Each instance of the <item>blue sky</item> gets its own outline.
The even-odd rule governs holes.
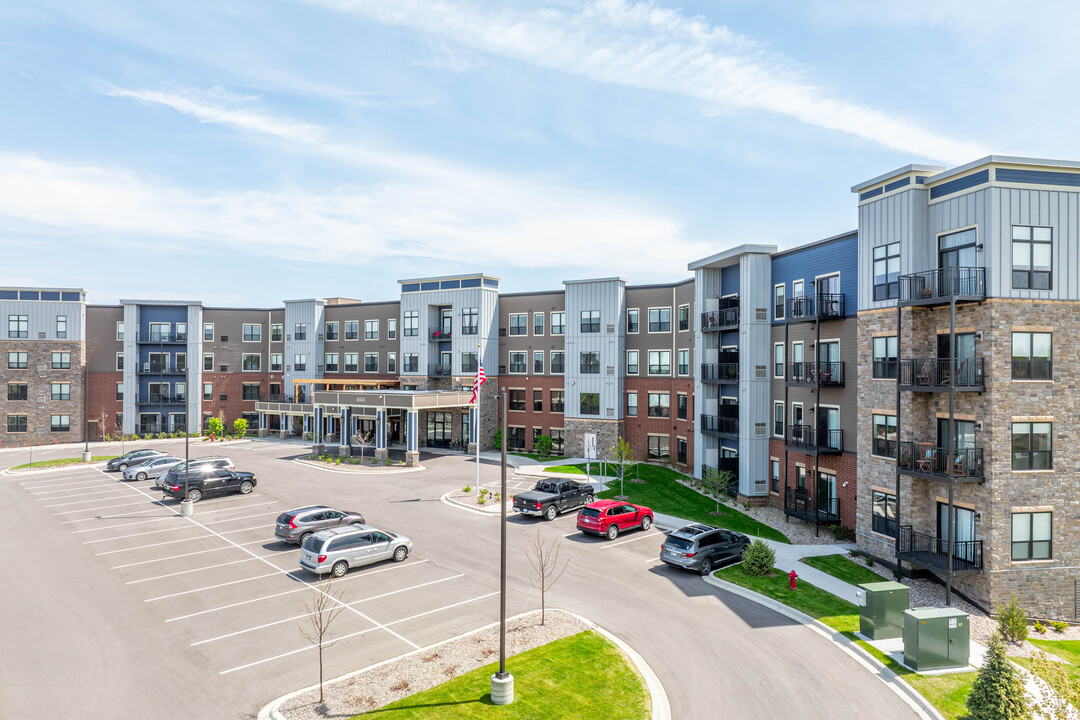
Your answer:
[[[689,261],[747,241],[791,247],[856,227],[853,184],[914,161],[952,166],[992,153],[1079,160],[1076,3],[938,2],[931,4],[811,0],[768,4],[741,0],[708,2],[407,0],[139,0],[0,2],[0,284],[84,286],[95,304],[127,297],[199,299],[211,305],[274,306],[285,298],[320,296],[393,299],[401,278],[482,271],[503,277],[504,292],[559,288],[563,279],[620,275],[635,283],[682,279]]]

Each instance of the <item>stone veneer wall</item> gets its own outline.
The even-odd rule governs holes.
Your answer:
[[[565,457],[582,457],[584,452],[583,436],[588,433],[595,433],[597,437],[597,453],[602,457],[608,456],[620,437],[624,435],[624,423],[620,420],[565,418]]]
[[[51,341],[13,340],[0,343],[0,407],[4,410],[0,414],[0,447],[18,447],[83,441],[85,434],[85,347],[83,343],[72,341]],[[27,416],[28,433],[7,433],[7,414]],[[7,401],[8,382],[27,383],[27,399],[23,401]],[[7,359],[7,352],[27,352],[28,358],[27,369],[9,369]],[[51,383],[70,383],[70,400],[56,401],[51,399]],[[70,352],[70,369],[53,369],[51,363],[52,352]],[[69,415],[69,430],[65,432],[51,432],[51,418],[52,414]]]

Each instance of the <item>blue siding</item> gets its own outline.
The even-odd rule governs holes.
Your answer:
[[[880,195],[885,191],[880,187],[879,187],[872,190],[861,193],[859,197],[860,201],[867,200]]]
[[[968,176],[956,179],[931,188],[930,193],[931,199],[936,199],[962,190],[967,189],[989,182],[989,169],[987,169]]]
[[[996,172],[996,181],[1005,182],[1076,187],[1080,186],[1080,174],[1059,172],[1025,170],[998,168]]]
[[[139,307],[139,334],[140,342],[144,342],[149,336],[149,326],[151,322],[158,323],[170,323],[170,332],[175,332],[175,323],[186,323],[188,319],[188,307],[183,305],[167,306],[156,306],[144,305]]]
[[[817,276],[840,272],[840,290],[845,296],[845,307],[847,316],[855,316],[858,308],[858,236],[854,233],[822,245],[818,245],[801,250],[785,252],[772,259],[772,285],[783,283],[785,288],[785,299],[792,298],[792,282],[800,279],[804,281],[806,295],[813,293],[814,281]]]
[[[740,270],[738,264],[722,268],[721,273],[721,295],[727,295],[740,293]]]
[[[884,187],[884,191],[887,192],[909,185],[911,181],[911,177],[907,177],[885,185]]]

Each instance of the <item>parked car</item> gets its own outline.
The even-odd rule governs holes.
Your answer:
[[[234,470],[235,466],[229,458],[221,456],[208,456],[197,458],[192,458],[188,461],[190,465],[190,472],[193,476],[196,472],[202,472],[214,469],[225,469]],[[171,484],[182,483],[187,467],[185,463],[180,463],[172,468],[165,476],[159,477],[157,484],[160,488],[167,482]]]
[[[168,453],[162,451],[149,449],[142,449],[140,450],[134,450],[108,461],[106,467],[106,471],[122,471],[133,465],[140,464],[153,457],[168,455]]]
[[[350,568],[369,564],[388,559],[400,562],[406,559],[412,547],[412,541],[404,536],[379,530],[365,524],[356,523],[346,526],[322,530],[308,536],[302,545],[299,561],[300,567],[316,574],[329,574],[339,578],[346,574]]]
[[[360,513],[337,510],[326,506],[310,506],[282,512],[276,519],[275,537],[286,542],[294,544],[301,544],[314,532],[333,527],[355,523],[364,524],[364,518]]]
[[[594,501],[594,491],[591,485],[571,480],[539,480],[533,490],[515,495],[513,504],[514,510],[522,514],[541,516],[548,520],[554,520],[559,513],[575,509]]]
[[[750,538],[740,533],[703,524],[693,524],[682,528],[668,535],[661,547],[660,560],[671,566],[696,571],[703,575],[711,573],[714,567],[723,562],[740,559],[746,546],[750,544]]]
[[[151,478],[156,478],[167,473],[171,469],[184,462],[184,458],[166,455],[164,456],[155,456],[143,463],[131,466],[124,470],[122,476],[124,480],[135,479],[141,481]]]
[[[187,491],[186,498],[193,502],[197,502],[205,497],[235,492],[246,494],[250,493],[257,484],[257,480],[253,473],[222,469],[212,469],[207,471],[191,475],[187,484]],[[161,488],[165,496],[181,499],[185,498],[185,483],[182,476],[178,482],[164,484]]]
[[[616,539],[622,530],[629,530],[637,528],[648,530],[653,524],[653,513],[650,508],[613,500],[600,500],[588,504],[577,513],[577,528],[583,532],[605,536],[610,540]]]

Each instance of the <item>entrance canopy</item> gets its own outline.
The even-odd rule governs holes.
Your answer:
[[[376,390],[355,390],[353,391],[315,391],[313,399],[314,405],[319,406],[327,413],[335,413],[346,407],[351,409],[368,408],[381,408],[419,411],[445,408],[468,407],[472,399],[472,391]]]

